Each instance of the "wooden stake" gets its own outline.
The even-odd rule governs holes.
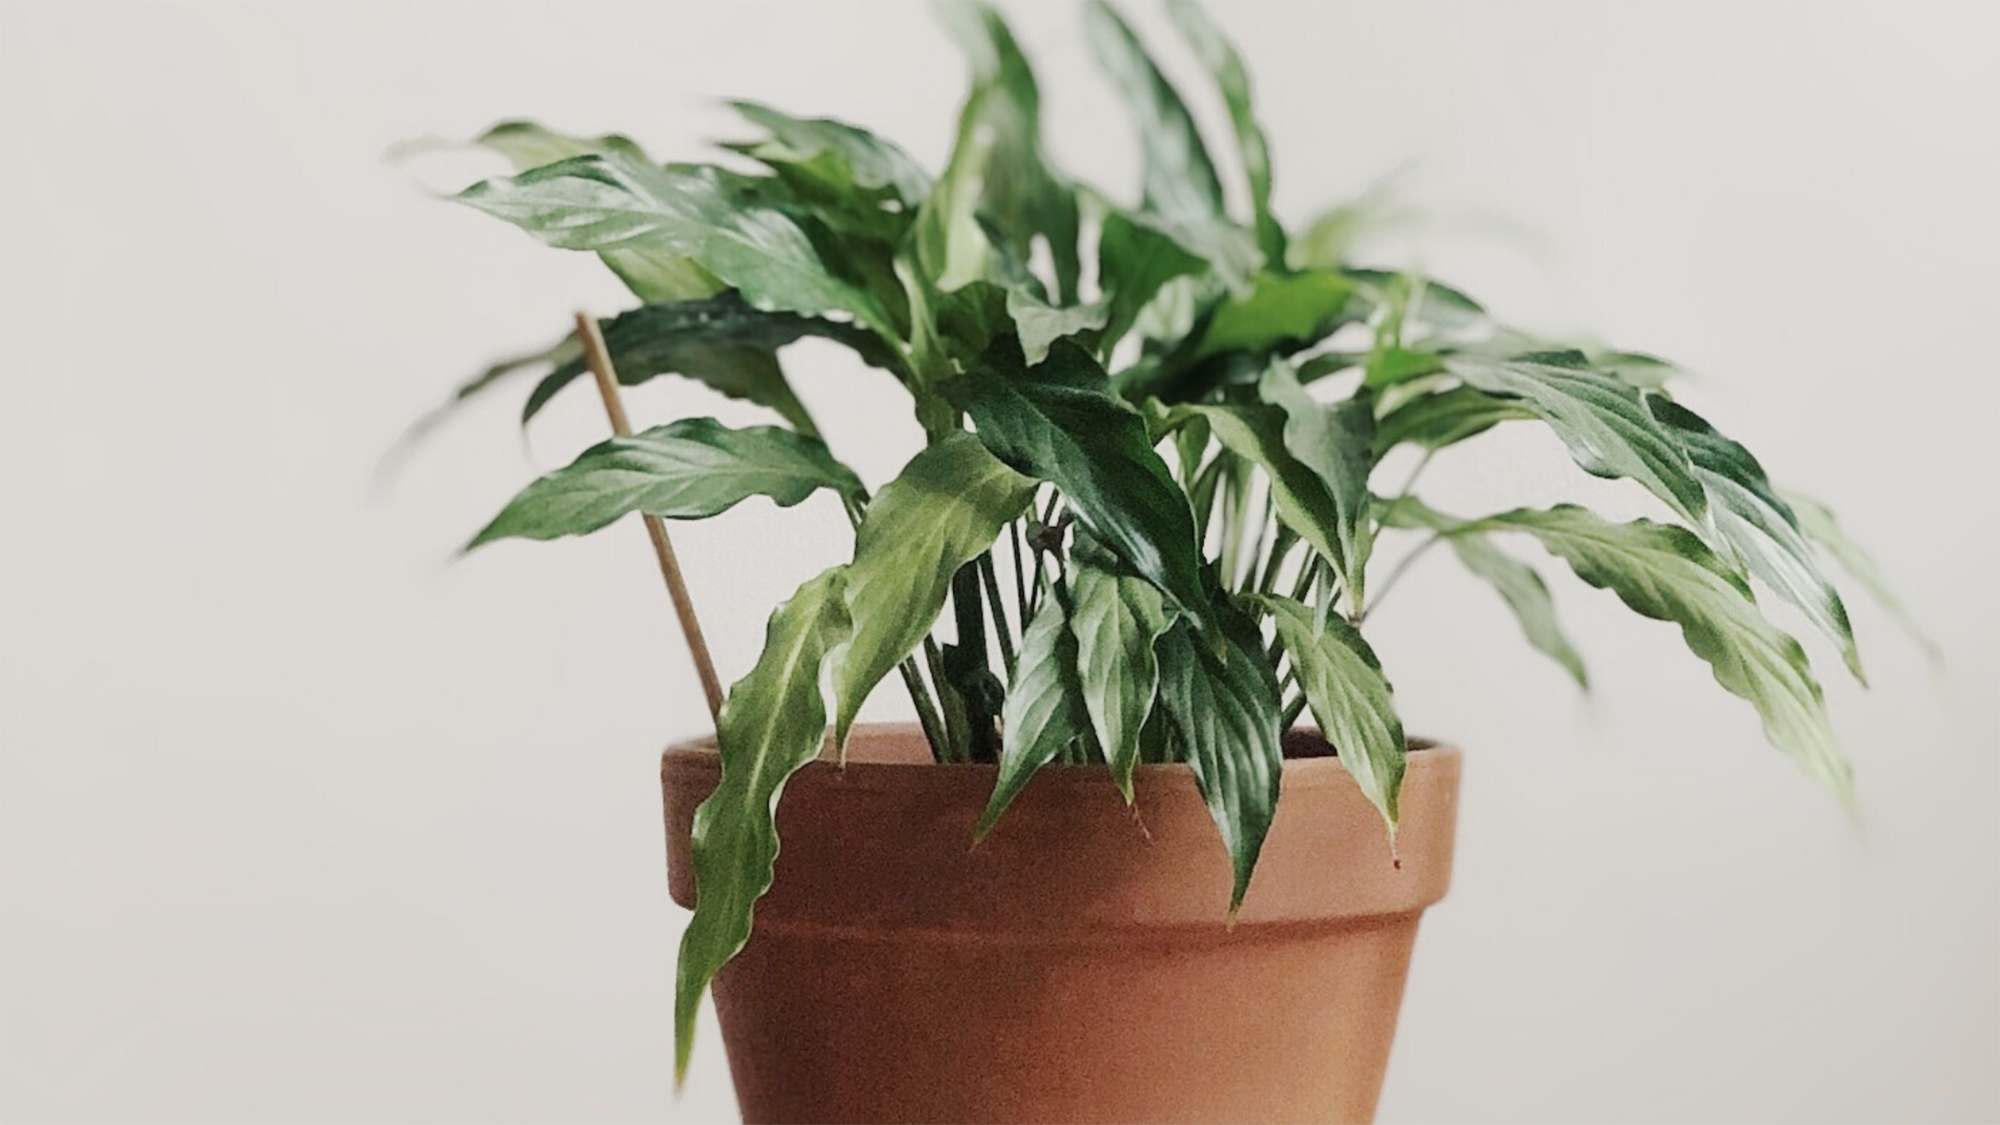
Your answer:
[[[663,519],[646,513],[643,519],[701,683],[711,716],[718,723],[724,695]],[[584,311],[576,314],[577,335],[588,367],[595,380],[614,434],[622,438],[632,432],[622,401],[615,372],[596,320]]]

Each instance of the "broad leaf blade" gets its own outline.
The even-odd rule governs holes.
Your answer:
[[[1678,437],[1653,417],[1639,390],[1614,377],[1588,368],[1575,353],[1528,353],[1499,361],[1467,356],[1446,360],[1449,372],[1476,389],[1495,395],[1510,396],[1545,421],[1567,446],[1574,461],[1587,472],[1600,477],[1633,479],[1692,521],[1701,521],[1706,509],[1706,491]]]
[[[1769,623],[1760,613],[1741,579],[1691,532],[1643,520],[1614,524],[1578,507],[1565,505],[1546,510],[1517,510],[1471,523],[1472,528],[1515,530],[1531,534],[1589,584],[1615,592],[1635,613],[1679,625],[1688,647],[1710,665],[1718,684],[1758,708],[1767,738],[1847,801],[1851,796],[1851,769],[1834,738],[1825,711],[1821,689],[1798,642]]]
[[[1167,8],[1171,19],[1213,77],[1229,113],[1248,184],[1258,245],[1269,262],[1283,263],[1286,252],[1286,237],[1271,208],[1271,170],[1267,138],[1255,114],[1250,78],[1239,51],[1201,6],[1192,0],[1171,0]]]
[[[1744,447],[1722,435],[1699,416],[1671,401],[1655,397],[1647,402],[1654,415],[1679,436],[1699,479],[1707,490],[1712,544],[1806,615],[1809,620],[1837,646],[1850,672],[1865,684],[1865,677],[1844,602],[1823,574],[1791,508],[1777,496],[1757,459]]]
[[[923,450],[872,501],[857,532],[855,559],[847,569],[845,601],[854,626],[851,638],[835,655],[836,739],[843,747],[858,710],[872,688],[924,639],[941,611],[954,573],[989,548],[1003,527],[1028,507],[1034,484],[994,458],[972,435],[957,431]]]
[[[1226,649],[1219,657],[1186,621],[1174,624],[1159,640],[1160,704],[1178,733],[1196,781],[1230,856],[1234,874],[1231,914],[1242,902],[1279,798],[1282,765],[1278,689],[1255,626],[1238,611],[1229,610],[1221,627]]]
[[[763,164],[814,197],[829,201],[856,201],[881,213],[880,197],[896,200],[904,213],[911,212],[931,192],[931,178],[900,146],[866,129],[828,118],[800,118],[751,100],[730,103],[741,117],[771,134],[764,142],[733,147]]]
[[[1427,392],[1404,401],[1378,419],[1373,444],[1378,459],[1399,444],[1411,443],[1427,451],[1437,451],[1479,434],[1504,421],[1536,418],[1536,414],[1523,406],[1517,399],[1492,395],[1470,386],[1461,385],[1440,391]]]
[[[1132,774],[1140,756],[1140,732],[1153,705],[1159,679],[1155,646],[1172,619],[1157,587],[1122,568],[1084,532],[1070,558],[1069,579],[1071,607],[1069,625],[1075,636],[1078,685],[1092,731],[1116,782],[1128,803],[1133,799]],[[1026,645],[1019,666],[1027,670]]]
[[[1336,748],[1339,759],[1393,831],[1398,820],[1398,796],[1405,767],[1406,738],[1394,705],[1391,686],[1381,673],[1379,659],[1357,630],[1339,615],[1327,615],[1320,621],[1312,608],[1282,596],[1261,596],[1255,602],[1270,613],[1307,702],[1326,739]]]
[[[1103,337],[1107,350],[1133,328],[1141,313],[1171,281],[1205,271],[1207,262],[1161,229],[1118,210],[1105,217],[1099,238],[1099,278],[1108,306],[1108,318]]]
[[[1374,541],[1368,480],[1376,462],[1371,452],[1374,426],[1372,395],[1364,391],[1344,401],[1327,405],[1308,396],[1289,363],[1274,359],[1260,380],[1260,388],[1266,400],[1276,405],[1285,415],[1283,436],[1286,449],[1321,479],[1336,511],[1332,537],[1338,553],[1329,557],[1354,606],[1362,605],[1364,574]]]
[[[1103,370],[1087,352],[1066,341],[1055,342],[1045,363],[1028,368],[1010,341],[1001,341],[967,374],[944,385],[943,394],[977,423],[979,439],[1002,461],[1028,476],[1054,483],[1098,538],[1138,573],[1162,589],[1189,613],[1199,618],[1207,598],[1201,583],[1199,548],[1188,503],[1153,444],[1142,416],[1112,392]]]
[[[809,314],[845,312],[892,340],[895,334],[883,309],[873,297],[836,277],[821,259],[808,236],[790,217],[735,190],[735,181],[713,169],[651,166],[613,152],[567,159],[517,175],[477,183],[459,195],[459,200],[517,225],[549,245],[565,249],[607,251],[630,247],[655,248],[693,261],[739,291],[753,306]]]
[[[1072,633],[1068,609],[1059,593],[1046,595],[1023,635],[1016,673],[1001,711],[1004,734],[994,792],[976,830],[982,839],[1036,772],[1073,744],[1093,737],[1078,678],[1078,638]]]
[[[698,904],[681,941],[677,970],[675,1040],[677,1083],[685,1078],[700,999],[717,971],[741,950],[750,935],[754,904],[771,886],[779,844],[773,816],[786,779],[819,754],[827,727],[827,711],[821,685],[822,663],[850,629],[842,592],[843,568],[835,568],[811,580],[772,614],[763,651],[752,671],[732,687],[717,723],[722,775],[716,791],[696,810],[691,838]]]
[[[543,540],[591,533],[634,511],[677,520],[711,517],[753,496],[767,496],[781,506],[793,506],[821,487],[848,496],[860,491],[861,482],[816,439],[777,427],[728,428],[709,418],[692,418],[606,441],[585,451],[572,464],[541,477],[521,491],[467,546],[467,550],[504,538]]]
[[[1367,308],[1354,282],[1333,271],[1311,271],[1291,274],[1262,273],[1255,278],[1249,293],[1223,303],[1216,311],[1194,351],[1199,356],[1237,349],[1260,353],[1275,350],[1294,350],[1320,340]]]

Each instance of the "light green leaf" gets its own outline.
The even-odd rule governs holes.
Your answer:
[[[1866,681],[1844,602],[1820,568],[1791,508],[1778,498],[1758,461],[1742,446],[1719,433],[1700,416],[1666,399],[1654,397],[1647,402],[1655,417],[1678,435],[1707,493],[1711,544],[1798,609],[1837,646],[1855,679]]]
[[[828,723],[821,683],[823,661],[849,630],[842,586],[844,568],[834,568],[809,581],[771,615],[763,651],[752,671],[733,686],[717,723],[722,773],[717,789],[696,811],[691,836],[698,904],[681,941],[676,979],[675,1026],[676,1082],[684,1080],[692,1048],[699,1001],[718,970],[740,951],[750,936],[754,904],[771,886],[779,844],[773,817],[787,778],[819,754]]]
[[[1140,413],[1112,393],[1105,373],[1088,352],[1065,340],[1054,343],[1046,362],[1029,368],[1012,342],[1002,340],[966,374],[944,385],[942,393],[976,423],[979,440],[1002,461],[1028,476],[1054,483],[1088,528],[1135,571],[1165,591],[1184,610],[1198,618],[1207,599],[1201,583],[1199,547],[1189,504],[1155,448]]]
[[[1306,701],[1323,734],[1366,797],[1379,809],[1393,833],[1398,820],[1398,796],[1405,766],[1406,738],[1394,705],[1391,685],[1382,675],[1378,658],[1357,630],[1339,615],[1316,615],[1312,608],[1288,598],[1268,594],[1253,601],[1270,613]]]
[[[1568,448],[1574,461],[1588,473],[1605,478],[1629,478],[1639,483],[1693,522],[1700,522],[1706,513],[1706,491],[1678,437],[1653,417],[1639,390],[1613,376],[1588,368],[1578,352],[1526,353],[1503,360],[1458,355],[1445,361],[1449,372],[1477,390],[1512,397],[1547,423]]]
[[[822,487],[848,496],[860,491],[862,485],[850,470],[834,459],[820,440],[774,426],[731,430],[710,418],[691,418],[604,442],[585,451],[573,463],[531,482],[465,549],[508,537],[541,540],[591,533],[634,511],[667,518],[694,519],[711,517],[752,496],[768,496],[781,506],[792,506]]]
[[[1127,803],[1133,800],[1132,775],[1140,756],[1140,731],[1153,707],[1158,678],[1155,644],[1173,619],[1156,586],[1125,570],[1086,533],[1079,533],[1069,567],[1070,627],[1076,638],[1079,688],[1092,732]],[[1029,667],[1024,655],[1019,666]]]
[[[1231,914],[1242,902],[1279,798],[1282,764],[1278,687],[1254,622],[1231,607],[1220,610],[1225,648],[1220,656],[1183,620],[1162,634],[1158,647],[1161,707],[1173,723],[1196,781],[1231,858],[1234,873]]]
[[[853,625],[852,638],[833,656],[837,740],[843,747],[857,712],[872,688],[913,650],[929,632],[943,606],[953,573],[989,548],[1003,527],[1027,509],[1035,485],[994,458],[972,435],[956,431],[922,450],[871,502],[857,532],[855,560],[848,568],[845,599]]]
[[[1851,796],[1851,770],[1830,729],[1820,687],[1798,642],[1769,623],[1760,613],[1742,579],[1693,534],[1681,528],[1641,520],[1623,524],[1611,523],[1579,507],[1565,505],[1546,510],[1516,510],[1469,523],[1469,530],[1517,530],[1534,536],[1589,584],[1615,592],[1628,607],[1644,616],[1678,624],[1688,647],[1710,665],[1718,684],[1757,707],[1767,738],[1847,801]]]
[[[659,168],[614,152],[571,158],[508,178],[484,181],[459,194],[459,200],[519,226],[549,245],[565,249],[606,251],[629,247],[654,248],[691,260],[738,290],[752,306],[810,314],[846,312],[892,341],[896,336],[883,309],[872,296],[834,276],[793,218],[736,190],[736,181],[714,169],[686,167]]]
[[[1108,319],[1103,336],[1104,348],[1109,349],[1133,327],[1140,315],[1170,281],[1203,271],[1207,267],[1204,259],[1184,247],[1179,241],[1156,227],[1120,211],[1112,211],[1103,221],[1099,241],[1099,277],[1108,307]]]
[[[766,141],[730,147],[762,163],[813,198],[830,201],[857,202],[882,210],[878,196],[896,200],[904,220],[931,191],[931,178],[902,148],[870,131],[834,119],[796,117],[751,100],[729,103],[743,118],[771,134]]]
[[[1786,492],[1781,495],[1793,512],[1803,533],[1827,553],[1900,623],[1909,636],[1923,648],[1934,662],[1942,661],[1942,651],[1932,638],[1917,624],[1913,616],[1890,588],[1873,558],[1845,532],[1830,509],[1821,502],[1794,492]]]
[[[1364,391],[1336,404],[1321,403],[1307,395],[1290,364],[1281,359],[1271,361],[1259,383],[1265,400],[1279,407],[1285,415],[1283,434],[1285,448],[1322,481],[1336,513],[1331,537],[1337,552],[1328,557],[1354,605],[1362,605],[1365,569],[1374,541],[1368,480],[1376,462],[1371,452],[1374,423],[1372,396]]]
[[[1126,23],[1103,0],[1090,0],[1085,7],[1085,30],[1098,65],[1117,87],[1138,124],[1143,162],[1143,207],[1173,219],[1198,221],[1225,215],[1222,188],[1195,124],[1184,103]]]
[[[1020,341],[1026,362],[1032,365],[1045,362],[1051,345],[1058,340],[1080,337],[1087,346],[1107,323],[1108,313],[1107,307],[1099,303],[1054,307],[1023,288],[1008,288],[1005,304]]]
[[[1492,586],[1514,614],[1531,646],[1560,664],[1584,691],[1589,689],[1588,674],[1580,655],[1560,628],[1552,595],[1541,577],[1532,567],[1520,562],[1490,542],[1486,533],[1465,529],[1463,522],[1433,511],[1413,497],[1403,496],[1382,509],[1380,514],[1384,525],[1409,529],[1424,529],[1443,533],[1463,567]]]
[[[1078,676],[1078,638],[1071,632],[1068,610],[1060,593],[1048,593],[1023,634],[1016,672],[1002,710],[1003,741],[993,795],[976,828],[976,838],[983,838],[1037,771],[1073,745],[1092,738],[1092,727],[1084,706]]]
[[[1248,183],[1258,244],[1268,262],[1284,263],[1286,252],[1286,237],[1272,210],[1270,158],[1266,136],[1255,115],[1250,78],[1238,50],[1198,3],[1191,0],[1171,0],[1167,8],[1170,17],[1213,78],[1228,109]]]
[[[587,137],[562,133],[528,120],[508,120],[497,123],[474,139],[473,144],[498,153],[507,159],[517,171],[524,171],[578,156],[614,152],[641,162],[649,162],[649,158],[636,142],[621,134],[609,134]]]
[[[1359,298],[1356,285],[1340,274],[1329,270],[1287,274],[1258,274],[1249,293],[1223,303],[1216,311],[1194,352],[1199,356],[1232,350],[1263,352],[1274,350],[1294,350],[1320,340],[1367,308],[1367,302]]]

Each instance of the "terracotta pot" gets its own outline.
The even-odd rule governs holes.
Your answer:
[[[747,1122],[1230,1121],[1369,1121],[1378,1101],[1420,913],[1446,893],[1452,861],[1460,753],[1441,747],[1412,752],[1402,796],[1398,867],[1379,816],[1317,735],[1289,735],[1281,804],[1236,924],[1227,921],[1229,860],[1185,766],[1141,766],[1130,811],[1102,768],[1052,768],[1037,775],[986,840],[973,847],[973,827],[993,787],[992,767],[933,765],[915,727],[865,725],[854,734],[845,768],[815,762],[790,780],[777,815],[782,842],[774,888],[758,907],[748,947],[719,974],[713,992],[742,1114]],[[685,907],[695,902],[689,839],[693,812],[718,782],[719,762],[710,742],[674,746],[663,758],[672,896]]]

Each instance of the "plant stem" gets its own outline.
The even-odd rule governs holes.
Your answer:
[[[1005,613],[992,553],[988,551],[978,559],[979,570],[993,619],[995,637],[999,646],[1004,667],[1011,682],[1016,663],[1014,642]]]
[[[1024,636],[1030,609],[1023,541],[1020,519],[1009,522],[1013,568],[1016,590],[1016,620]]]
[[[712,722],[718,727],[724,695],[670,538],[661,517],[649,514],[642,517],[705,696]],[[617,376],[596,319],[585,311],[575,313],[578,338],[615,436],[629,437],[631,429],[618,387]]]

